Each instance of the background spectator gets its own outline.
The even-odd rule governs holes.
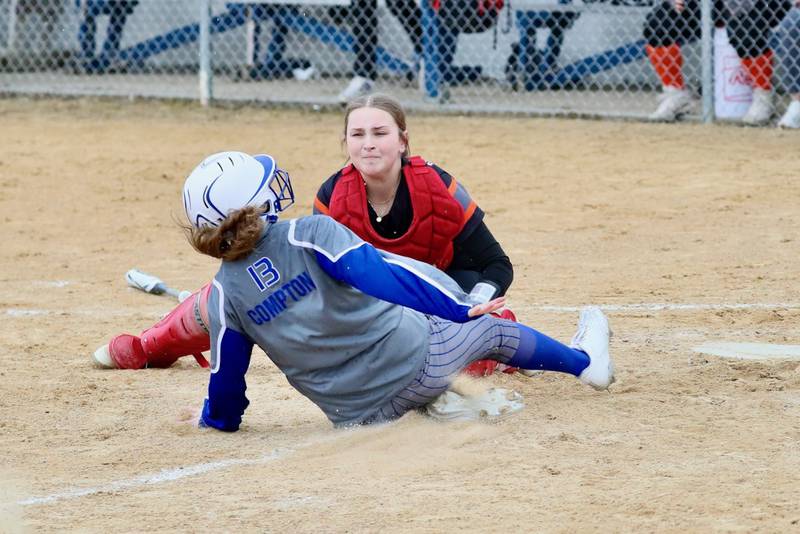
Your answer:
[[[272,4],[253,4],[251,15],[257,23],[254,28],[252,58],[254,64],[248,74],[251,79],[276,79],[292,77],[302,80],[307,80],[316,74],[316,70],[309,60],[293,57],[286,57],[286,42],[290,29],[286,22],[286,16],[294,16],[298,13],[294,7]],[[260,34],[262,30],[261,24],[266,21],[271,21],[270,39],[261,59]]]
[[[438,54],[438,61],[441,66],[441,79],[445,84],[453,85],[476,80],[483,74],[481,66],[467,65],[454,66],[453,61],[457,48],[459,35],[464,34],[482,33],[496,27],[499,12],[504,4],[503,0],[430,0],[439,17]]]
[[[101,73],[106,71],[114,62],[117,58],[124,28],[127,18],[134,10],[138,4],[138,0],[125,1],[121,0],[78,0],[78,6],[84,11],[84,17],[79,29],[78,37],[81,55],[78,67],[80,71]],[[109,18],[105,39],[101,47],[101,53],[97,55],[96,31],[97,17],[108,14]]]
[[[346,88],[339,94],[339,100],[344,103],[348,102],[354,98],[368,94],[374,90],[377,77],[376,54],[378,39],[378,29],[377,0],[354,0],[349,11],[354,39],[353,49],[355,56],[353,67],[353,76]],[[421,23],[422,13],[414,0],[387,0],[386,4],[393,15],[397,17],[411,40],[416,56],[421,58],[422,52],[422,30]]]
[[[790,0],[716,0],[713,11],[714,22],[727,26],[729,38],[751,79],[753,87],[753,102],[742,119],[747,124],[762,124],[767,122],[773,114],[772,77],[773,70],[772,59],[773,53],[768,43],[770,29],[778,24],[790,7]],[[691,97],[685,86],[682,70],[683,59],[681,45],[698,40],[701,34],[700,0],[671,0],[660,3],[646,18],[644,29],[647,54],[663,86],[662,101],[650,119],[672,121],[688,111],[691,104]]]
[[[16,25],[25,30],[8,37],[8,48],[13,51],[13,59],[21,65],[24,70],[46,67],[51,63],[60,64],[63,60],[63,52],[58,49],[58,28],[64,9],[63,0],[19,0],[15,6],[2,7],[0,11],[5,17],[7,9],[15,8]],[[7,58],[0,58],[0,65],[8,64]],[[0,24],[5,25],[6,21],[1,19]]]

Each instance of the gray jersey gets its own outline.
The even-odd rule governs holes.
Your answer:
[[[226,402],[242,413],[247,404],[244,394],[244,377],[253,343],[259,345],[299,391],[319,406],[334,424],[361,423],[415,379],[429,351],[428,318],[420,311],[385,301],[390,300],[458,321],[467,321],[466,312],[473,303],[450,278],[429,265],[377,251],[328,216],[313,216],[269,225],[251,255],[234,262],[224,262],[214,279],[208,307],[211,326],[212,379],[209,388],[209,420],[228,417]]]

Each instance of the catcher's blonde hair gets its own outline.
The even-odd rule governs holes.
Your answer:
[[[388,113],[392,118],[398,127],[401,140],[405,143],[406,147],[403,156],[410,157],[410,148],[406,122],[406,115],[404,110],[399,102],[388,95],[376,93],[360,97],[350,101],[346,107],[344,119],[344,129],[342,143],[346,142],[349,119],[351,113],[355,110],[362,108],[372,108],[379,109]]]
[[[262,217],[265,212],[263,207],[248,206],[241,209],[231,212],[218,227],[203,227],[197,228],[190,225],[183,225],[187,238],[194,249],[203,254],[227,261],[235,261],[248,255],[254,248],[260,238],[266,223]]]

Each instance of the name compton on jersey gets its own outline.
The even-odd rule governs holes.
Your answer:
[[[253,308],[247,311],[248,317],[257,325],[261,325],[274,319],[288,308],[287,307],[293,302],[298,302],[301,298],[305,297],[318,288],[308,272],[304,272],[284,283],[260,303]]]

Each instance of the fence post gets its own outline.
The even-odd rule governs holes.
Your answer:
[[[200,19],[199,24],[200,28],[199,49],[199,72],[198,70],[199,82],[200,102],[203,107],[207,107],[213,97],[212,88],[212,84],[211,55],[210,50],[211,46],[210,37],[211,11],[211,0],[199,0],[200,8]]]
[[[16,38],[16,26],[17,22],[16,18],[17,6],[17,0],[11,0],[8,7],[7,34],[6,51],[10,53],[14,50]]]
[[[712,0],[701,0],[701,76],[702,98],[702,119],[703,123],[712,123],[714,120],[714,82],[713,75],[714,71],[713,66],[713,29]]]

